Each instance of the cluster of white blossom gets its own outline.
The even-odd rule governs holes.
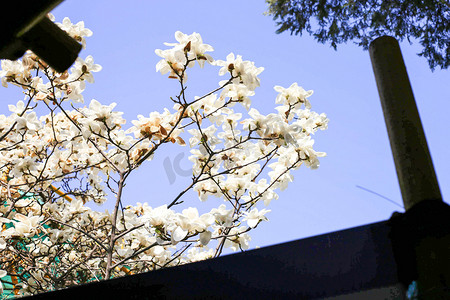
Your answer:
[[[313,169],[319,166],[318,158],[325,154],[314,150],[312,135],[318,130],[326,130],[328,121],[325,115],[313,112],[308,98],[312,93],[294,83],[288,88],[277,86],[276,112],[264,116],[251,106],[251,99],[260,83],[258,76],[264,69],[231,53],[224,60],[215,60],[207,52],[214,51],[210,45],[204,44],[200,35],[175,32],[176,43],[165,43],[170,49],[154,51],[162,58],[156,65],[156,70],[181,82],[181,91],[173,98],[174,108],[139,116],[126,131],[122,113],[114,110],[116,104],[105,105],[94,99],[85,107],[82,93],[87,83],[94,83],[93,73],[101,70],[91,56],[77,60],[69,71],[59,74],[30,51],[19,61],[2,60],[0,74],[2,86],[15,85],[24,89],[24,100],[9,106],[10,116],[0,115],[0,248],[0,286],[20,294],[31,294],[96,280],[138,273],[165,267],[219,256],[225,247],[244,250],[249,248],[250,231],[267,219],[266,214],[271,210],[259,208],[262,203],[267,206],[278,197],[276,189],[284,190],[293,179],[291,172],[304,164]],[[186,146],[185,135],[191,147],[192,183],[174,199],[167,199],[167,205],[152,207],[147,203],[130,204],[122,195],[129,174],[152,159],[155,152],[171,143]],[[219,74],[230,78],[219,82],[219,86],[203,96],[190,99],[185,94],[187,71],[196,61],[202,68],[206,62],[220,67]],[[202,215],[194,206],[177,213],[175,209],[189,190],[195,190],[202,202],[212,196],[219,198],[217,207]],[[74,24],[66,17],[59,26],[85,46],[85,38],[93,34],[82,22]],[[113,211],[94,211],[86,206],[86,202],[104,203],[108,198],[115,203]],[[233,108],[237,102],[249,112],[247,117]],[[47,114],[38,117],[38,107],[48,110]]]

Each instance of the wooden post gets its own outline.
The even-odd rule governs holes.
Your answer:
[[[424,200],[442,200],[438,183],[415,101],[399,45],[395,37],[383,36],[373,41],[370,45],[369,50],[388,133],[404,204],[406,210]]]
[[[46,17],[45,16],[42,20],[20,37],[24,42],[25,46],[31,50],[53,68],[57,71],[61,73],[65,71],[71,66],[78,56],[78,53],[81,51],[82,47],[79,43]]]
[[[61,73],[68,69],[76,59],[82,47],[79,43],[47,18],[46,14],[63,1],[61,0],[46,0],[32,1],[29,0],[25,1],[7,1],[8,6],[3,7],[9,12],[3,14],[0,20],[0,59],[4,59],[15,60],[21,57],[27,49],[31,50],[53,68],[57,71]]]
[[[443,202],[433,165],[407,73],[398,42],[394,37],[384,36],[373,41],[369,47],[369,51],[384,115],[404,205],[406,211],[395,231],[399,232],[393,240],[393,244],[399,245],[394,251],[397,255],[400,273],[413,267],[414,279],[418,281],[419,299],[450,299],[450,251],[449,206]]]

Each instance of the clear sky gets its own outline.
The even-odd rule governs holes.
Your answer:
[[[103,104],[118,103],[116,109],[124,112],[129,126],[139,113],[147,116],[152,111],[160,111],[173,105],[168,98],[178,93],[176,82],[155,72],[155,65],[160,59],[154,52],[155,48],[166,49],[162,42],[175,42],[174,33],[178,30],[188,34],[199,32],[205,42],[216,48],[212,54],[215,59],[224,59],[231,51],[266,69],[260,76],[261,84],[252,100],[252,105],[263,113],[273,112],[276,93],[272,87],[276,85],[287,87],[296,82],[307,90],[315,90],[310,99],[314,111],[326,113],[330,121],[328,130],[315,134],[315,150],[327,152],[318,170],[300,169],[294,173],[295,179],[285,191],[279,193],[280,198],[270,204],[269,222],[260,224],[253,232],[251,247],[275,244],[388,219],[393,211],[404,211],[383,198],[357,187],[361,186],[402,204],[401,197],[378,94],[368,52],[352,44],[338,46],[338,52],[325,45],[319,44],[307,35],[301,37],[275,33],[276,26],[271,17],[263,15],[266,5],[264,0],[191,1],[181,0],[161,1],[65,0],[52,12],[60,23],[66,15],[74,22],[83,21],[94,33],[87,41],[87,48],[80,53],[81,58],[92,54],[96,63],[103,65],[103,70],[95,75],[95,83],[87,85],[84,95],[87,104],[93,97]],[[401,46],[444,199],[448,202],[450,197],[450,161],[449,157],[450,135],[448,121],[450,110],[450,71],[430,71],[426,60],[416,55],[420,50],[419,45],[403,42]],[[189,169],[188,148],[175,145],[164,148],[164,152],[157,153],[155,159],[129,179],[124,196],[125,205],[147,201],[152,207],[169,203],[174,196],[189,183],[189,178],[179,171],[174,178],[165,170],[164,161],[172,166],[175,158],[185,152],[178,169]],[[216,88],[220,79],[217,67],[205,67],[204,72],[195,72],[188,80],[188,95],[195,96]],[[20,89],[12,87],[0,89],[0,113],[9,114],[7,105],[22,99]],[[184,205],[200,207],[204,205],[194,194]],[[211,205],[218,206],[218,198],[210,198]]]

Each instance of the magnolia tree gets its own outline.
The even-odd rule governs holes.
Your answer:
[[[277,85],[276,112],[264,116],[251,106],[251,98],[260,83],[258,75],[264,70],[232,53],[223,60],[215,60],[208,54],[214,47],[204,43],[198,33],[187,35],[176,31],[176,43],[165,43],[170,49],[154,51],[162,58],[156,65],[156,70],[179,82],[179,89],[171,99],[173,108],[138,116],[126,130],[122,112],[114,111],[115,103],[104,105],[94,99],[85,107],[82,93],[87,83],[94,83],[93,73],[101,70],[91,56],[77,60],[69,71],[59,74],[30,51],[19,61],[2,60],[0,73],[2,86],[14,85],[23,89],[26,98],[15,105],[9,105],[10,116],[0,115],[0,171],[2,176],[0,190],[0,279],[5,293],[28,295],[78,284],[148,271],[220,256],[225,246],[235,251],[248,249],[250,238],[249,232],[256,228],[270,210],[262,208],[278,197],[276,191],[285,189],[293,179],[291,172],[303,164],[312,169],[319,167],[318,158],[325,154],[314,150],[312,135],[318,130],[328,128],[326,115],[313,112],[308,98],[312,93],[294,83],[288,89]],[[150,162],[159,150],[176,145],[191,147],[192,177],[185,189],[163,206],[151,207],[151,196],[147,202],[134,204],[122,197],[126,183],[131,173]],[[197,64],[202,68],[206,64],[219,67],[219,75],[225,78],[207,94],[192,99],[185,94],[188,70]],[[196,191],[200,202],[192,202],[192,206],[208,200],[217,203],[217,207],[201,215],[196,207],[176,210],[189,191]],[[85,38],[93,33],[81,22],[74,24],[66,17],[59,26],[85,46]],[[99,212],[86,206],[87,202],[104,203],[107,199],[114,202],[112,212]]]

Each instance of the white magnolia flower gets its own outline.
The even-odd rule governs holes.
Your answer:
[[[240,84],[244,84],[248,89],[252,91],[260,85],[260,81],[257,76],[265,69],[262,67],[257,68],[254,64],[254,62],[246,61],[242,61],[242,56],[238,55],[235,57],[234,53],[229,53],[226,58],[226,61],[220,60],[215,61],[215,64],[222,67],[219,71],[219,75],[221,76],[229,72],[234,78],[233,83]]]
[[[69,77],[69,81],[74,80],[79,78],[80,79],[85,80],[90,83],[94,83],[94,78],[92,72],[97,72],[101,71],[102,67],[98,64],[94,64],[94,60],[92,56],[90,55],[88,56],[87,56],[85,60],[79,57],[76,60],[74,65],[71,69],[71,73],[72,73]]]
[[[93,35],[92,31],[87,28],[84,27],[84,23],[85,22],[81,21],[76,24],[72,24],[71,20],[67,17],[65,17],[62,23],[56,23],[61,29],[65,31],[72,37],[78,41],[82,43],[83,48],[87,47],[86,46],[86,42],[84,38],[85,37],[89,37]]]
[[[41,128],[41,125],[37,117],[36,112],[32,112],[23,114],[22,116],[15,115],[15,120],[18,124],[16,126],[17,130],[30,130],[35,131]]]
[[[173,78],[178,79],[182,72],[187,61],[183,51],[177,48],[173,49],[164,50],[156,49],[155,52],[158,56],[164,58],[158,62],[156,66],[156,72],[161,72],[162,76],[167,73],[170,72],[169,78]]]
[[[250,228],[254,228],[258,225],[260,221],[266,221],[268,220],[266,216],[265,218],[265,214],[271,211],[271,210],[262,209],[260,212],[257,208],[253,208],[250,212],[244,212],[245,218],[244,216],[243,221],[247,221],[247,223]]]
[[[24,111],[26,107],[23,101],[21,101],[21,100],[17,102],[16,106],[12,105],[8,105],[9,110],[14,113],[18,114],[22,114]]]
[[[225,205],[223,204],[222,204],[217,208],[212,209],[210,213],[215,217],[217,223],[223,226],[227,227],[232,225],[233,217],[233,209],[227,210]]]
[[[190,262],[202,261],[203,260],[209,259],[214,257],[214,254],[215,250],[213,249],[209,249],[205,247],[194,247],[188,250],[188,252],[187,257]]]
[[[179,220],[179,226],[188,231],[194,233],[203,231],[215,221],[214,216],[208,213],[200,216],[199,215],[197,208],[190,207],[183,210],[181,214],[178,214]]]
[[[163,43],[167,46],[171,46],[178,50],[182,50],[183,52],[187,52],[188,56],[188,59],[192,60],[192,59],[196,60],[199,64],[201,68],[204,66],[204,62],[207,61],[212,64],[213,58],[208,54],[206,52],[214,51],[213,47],[207,44],[203,44],[202,38],[200,34],[195,32],[190,35],[185,34],[178,30],[175,34],[175,38],[178,43]],[[189,67],[193,67],[193,64],[190,64]]]
[[[188,230],[184,230],[180,227],[176,227],[176,229],[172,232],[171,239],[172,244],[175,245],[186,237],[189,231]]]
[[[40,223],[44,218],[44,216],[43,215],[39,216],[32,216],[28,217],[19,213],[14,216],[14,224],[15,230],[19,235],[27,237],[32,236],[36,233],[36,229]]]
[[[224,97],[228,97],[232,100],[240,103],[248,110],[250,109],[251,101],[250,97],[255,95],[254,91],[249,89],[246,85],[238,83],[238,84],[235,83],[233,84],[228,85],[223,89],[222,94]],[[221,82],[222,84],[223,86],[223,82]]]
[[[244,226],[238,227],[240,228],[235,227],[231,229],[228,235],[229,236],[226,240],[224,244],[225,247],[229,247],[234,251],[240,250],[238,249],[247,250],[249,247],[249,243],[251,239],[250,235],[244,232],[248,229]]]
[[[0,75],[2,86],[7,87],[8,87],[7,83],[12,82],[13,84],[22,83],[26,84],[27,82],[26,78],[28,78],[28,72],[30,71],[26,71],[21,61],[1,60],[1,66]],[[15,80],[18,83],[14,83]]]
[[[304,103],[306,108],[310,108],[311,106],[307,98],[313,94],[313,90],[306,91],[295,82],[288,88],[284,88],[280,86],[274,86],[275,91],[280,92],[276,99],[276,103],[279,104],[293,105],[297,107]]]
[[[71,101],[77,103],[82,103],[84,102],[84,98],[82,94],[82,93],[85,89],[86,85],[84,81],[74,81],[76,82],[71,82],[65,85],[65,89],[64,91],[67,96],[69,100],[73,100]]]
[[[207,230],[205,231],[201,233],[200,233],[199,237],[200,239],[200,243],[205,246],[208,244],[211,239],[212,235],[212,232],[211,232]]]

